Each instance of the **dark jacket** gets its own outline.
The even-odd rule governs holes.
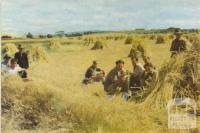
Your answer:
[[[186,42],[185,41],[180,39],[181,40],[176,39],[174,40],[173,40],[170,50],[171,51],[175,51],[179,53],[180,52],[186,51]]]
[[[103,71],[99,68],[94,69],[92,66],[88,68],[85,74],[85,78],[89,78],[88,79],[92,77],[92,75],[93,77],[96,70],[98,72]]]
[[[117,80],[121,77],[119,76],[121,76],[125,74],[126,72],[124,70],[120,71],[118,71],[116,67],[112,69],[107,75],[105,79],[104,87],[105,86],[106,87],[112,84]],[[119,74],[120,72],[120,75]]]
[[[14,58],[17,60],[17,64],[22,68],[26,68],[25,69],[29,68],[29,66],[28,57],[26,53],[21,53],[21,55],[18,51],[17,54],[16,52]]]

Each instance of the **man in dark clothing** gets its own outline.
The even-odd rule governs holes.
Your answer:
[[[145,70],[143,74],[142,73],[141,82],[141,86],[144,87],[150,87],[154,84],[155,84],[158,79],[158,71],[156,71],[152,65],[153,64],[146,64],[144,68],[145,68]]]
[[[29,68],[29,63],[27,54],[23,51],[23,49],[21,45],[19,45],[18,48],[19,52],[15,53],[14,59],[15,58],[17,60],[17,64],[22,68],[27,69]]]
[[[171,54],[171,57],[173,57],[178,54],[187,50],[186,46],[186,42],[182,39],[181,40],[181,35],[183,35],[179,32],[176,32],[175,35],[176,37],[172,42],[170,50]]]
[[[124,62],[122,60],[118,60],[117,62],[116,60],[116,67],[111,70],[106,77],[104,85],[104,89],[106,92],[108,96],[112,96],[108,98],[112,98],[117,91],[117,88],[121,88],[121,91],[124,98],[126,98],[128,94],[128,83],[127,76],[126,71],[125,73],[123,66],[124,68]]]
[[[85,79],[83,81],[84,84],[87,84],[92,82],[96,82],[103,81],[105,74],[105,72],[96,66],[99,64],[95,61],[94,60],[92,66],[90,66],[87,70],[85,74]]]

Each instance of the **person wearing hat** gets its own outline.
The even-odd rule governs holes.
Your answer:
[[[17,61],[17,63],[21,68],[25,69],[28,69],[29,67],[29,63],[27,54],[24,52],[24,48],[20,45],[18,47],[19,52],[18,50],[17,54],[16,52],[14,57]]]
[[[117,88],[121,88],[122,95],[127,96],[128,92],[128,84],[127,75],[124,69],[124,62],[123,60],[119,60],[115,62],[116,66],[108,73],[105,79],[104,85],[104,89],[106,92],[108,97],[112,98],[117,91]]]
[[[175,57],[174,56],[187,50],[186,43],[182,38],[181,39],[182,33],[180,32],[175,32],[174,34],[176,37],[172,42],[170,49],[171,55],[171,57]]]
[[[83,81],[84,84],[86,84],[94,82],[99,82],[104,80],[105,73],[102,69],[98,68],[98,64],[97,61],[93,61],[92,65],[88,68],[85,74],[85,79]]]

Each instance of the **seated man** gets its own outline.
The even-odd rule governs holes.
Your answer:
[[[99,64],[95,61],[94,60],[92,66],[90,66],[87,70],[85,74],[85,79],[83,81],[84,84],[87,84],[93,82],[98,82],[103,81],[105,74],[105,72],[96,66]]]
[[[149,64],[153,66],[154,68],[155,69],[156,69],[154,65],[152,63],[150,57],[146,56],[143,56],[143,60],[145,64],[144,63],[144,67]]]
[[[142,64],[140,62],[139,64],[138,58],[134,57],[131,58],[131,59],[133,67],[133,74],[131,74],[130,79],[130,87],[131,91],[136,91],[140,90],[141,85],[140,80],[141,82],[141,77],[144,71],[144,68]]]
[[[20,45],[19,44],[18,49],[19,51],[16,53],[15,53],[14,57],[17,62],[17,63],[20,67],[24,69],[28,69],[29,67],[29,62],[27,53],[25,52],[23,47]]]
[[[107,95],[112,97],[116,92],[118,87],[121,88],[121,92],[123,92],[124,96],[128,96],[125,94],[128,94],[128,81],[126,76],[126,72],[123,69],[124,65],[124,61],[120,60],[119,60],[115,62],[117,63],[116,64],[115,68],[114,68],[110,71],[106,77],[104,85],[104,90],[106,91]]]
[[[11,62],[9,63],[11,63],[9,67],[8,66],[7,75],[17,74],[22,78],[27,78],[27,72],[23,69],[17,65],[17,61],[15,59],[11,59]]]
[[[154,82],[155,84],[158,78],[158,73],[151,64],[146,64],[145,66],[145,70],[142,76],[142,80],[141,83],[143,87],[150,87]]]

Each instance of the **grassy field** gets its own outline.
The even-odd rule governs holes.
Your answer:
[[[145,108],[144,104],[137,104],[133,102],[125,102],[120,95],[111,100],[107,99],[101,83],[95,83],[87,86],[80,84],[83,78],[86,70],[91,64],[93,60],[97,60],[99,62],[99,66],[107,73],[115,66],[115,61],[122,58],[125,62],[125,69],[132,71],[132,67],[130,58],[127,58],[132,45],[124,45],[125,39],[115,40],[114,39],[104,40],[105,45],[103,50],[90,50],[92,44],[88,46],[81,45],[84,43],[84,38],[79,39],[75,38],[74,39],[62,38],[64,39],[56,39],[61,42],[61,47],[53,50],[47,48],[45,43],[36,41],[29,44],[30,40],[22,42],[22,45],[28,48],[33,45],[37,45],[46,49],[48,56],[48,62],[32,62],[29,71],[29,77],[34,81],[24,82],[15,77],[9,77],[5,79],[2,79],[2,83],[13,98],[15,105],[9,113],[3,113],[2,118],[2,128],[4,133],[15,132],[64,132],[107,133],[176,133],[198,133],[198,131],[178,130],[172,130],[167,128],[167,112],[166,108],[156,109]],[[163,64],[170,59],[170,54],[169,50],[172,39],[167,39],[164,44],[155,44],[156,40],[151,40],[147,38],[143,38],[142,41],[147,48],[148,53],[156,67],[159,70]],[[40,124],[35,128],[19,129],[19,124],[24,118],[15,117],[16,110],[31,111],[29,115],[33,114],[40,117]],[[48,105],[55,108],[54,110],[46,110],[38,111],[41,107],[45,107]],[[33,106],[34,108],[22,109],[21,105],[29,107]],[[5,41],[2,43],[16,43],[13,41]],[[198,120],[197,127],[200,128],[200,123]],[[42,101],[43,105],[37,105]],[[21,104],[17,103],[20,101]]]

